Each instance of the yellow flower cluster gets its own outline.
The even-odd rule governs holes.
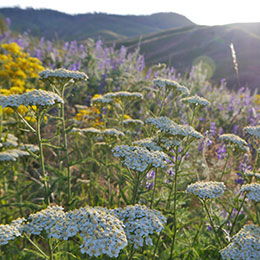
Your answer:
[[[256,94],[255,97],[254,102],[256,105],[260,105],[260,94]]]
[[[93,106],[91,106],[84,109],[80,109],[79,111],[74,118],[76,120],[83,123],[84,124],[85,122],[87,126],[94,126],[92,127],[102,126],[103,124],[102,117],[101,113],[99,109]]]
[[[39,59],[30,56],[21,49],[17,43],[13,42],[8,44],[2,44],[0,50],[0,81],[1,83],[0,94],[5,95],[17,94],[21,94],[28,91],[34,88],[28,84],[28,80],[32,78],[39,78],[38,73],[44,69]],[[25,116],[28,110],[25,106],[20,106],[18,112]],[[11,108],[4,108],[2,113],[9,114],[14,112]],[[33,122],[35,119],[31,117],[26,118]]]

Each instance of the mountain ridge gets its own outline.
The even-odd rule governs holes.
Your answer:
[[[184,16],[176,13],[158,13],[150,15],[121,15],[101,13],[91,13],[72,15],[48,9],[36,9],[30,8],[26,9],[16,8],[0,8],[0,14],[5,17],[9,17],[12,21],[11,28],[13,31],[23,32],[29,29],[31,34],[35,36],[43,36],[48,39],[52,39],[57,36],[63,40],[84,40],[90,36],[95,39],[100,38],[104,38],[104,40],[118,40],[167,29],[175,27],[180,27],[195,24]],[[103,33],[104,29],[107,33]]]

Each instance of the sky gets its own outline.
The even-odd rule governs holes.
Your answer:
[[[36,9],[40,8],[44,8],[56,10],[70,14],[87,13],[101,12],[110,14],[135,15],[147,15],[159,12],[173,12],[181,14],[185,16],[196,24],[207,25],[218,25],[242,22],[260,22],[260,0],[156,0],[104,0],[74,0],[70,1],[62,0],[14,0],[0,0],[0,7],[11,7],[18,6],[22,8],[32,7]]]

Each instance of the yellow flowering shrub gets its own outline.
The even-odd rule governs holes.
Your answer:
[[[4,95],[19,94],[23,94],[23,93],[33,89],[35,86],[30,83],[30,79],[39,77],[38,75],[40,71],[44,70],[44,68],[41,64],[41,62],[39,59],[29,56],[29,54],[24,52],[17,43],[13,42],[8,44],[1,44],[0,49],[0,79],[1,85],[0,94]],[[18,108],[18,112],[26,117],[30,122],[34,122],[36,120],[31,116],[27,116],[28,110],[25,106],[21,106]],[[4,108],[3,111],[4,114],[12,114],[14,111],[10,108]]]

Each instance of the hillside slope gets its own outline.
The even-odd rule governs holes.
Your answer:
[[[91,14],[91,13],[75,15],[71,15],[52,10],[42,9],[38,10],[30,8],[29,9],[11,8],[0,8],[0,15],[11,18],[11,29],[19,32],[30,31],[31,34],[35,36],[42,36],[48,39],[58,38],[62,40],[83,40],[89,37],[96,39],[100,36],[106,40],[124,39],[128,37],[132,37],[147,33],[156,32],[171,28],[192,25],[193,23],[184,16],[174,13],[160,13],[149,15],[136,16],[132,15],[115,15],[100,13]]]
[[[237,85],[230,47],[230,44],[233,43],[236,51],[237,59],[239,66],[239,70],[241,85],[246,85],[253,89],[260,88],[260,34],[260,23],[253,23],[249,24],[233,24],[221,26],[199,26],[195,25],[177,29],[172,29],[157,33],[146,35],[141,38],[136,38],[125,41],[120,41],[117,45],[124,45],[128,47],[130,51],[134,49],[139,45],[140,51],[146,58],[146,62],[150,65],[158,63],[165,63],[174,67],[181,72],[186,72],[192,65],[200,60],[209,61],[211,68],[215,69],[213,79],[218,80],[225,77],[234,88],[238,87]]]

